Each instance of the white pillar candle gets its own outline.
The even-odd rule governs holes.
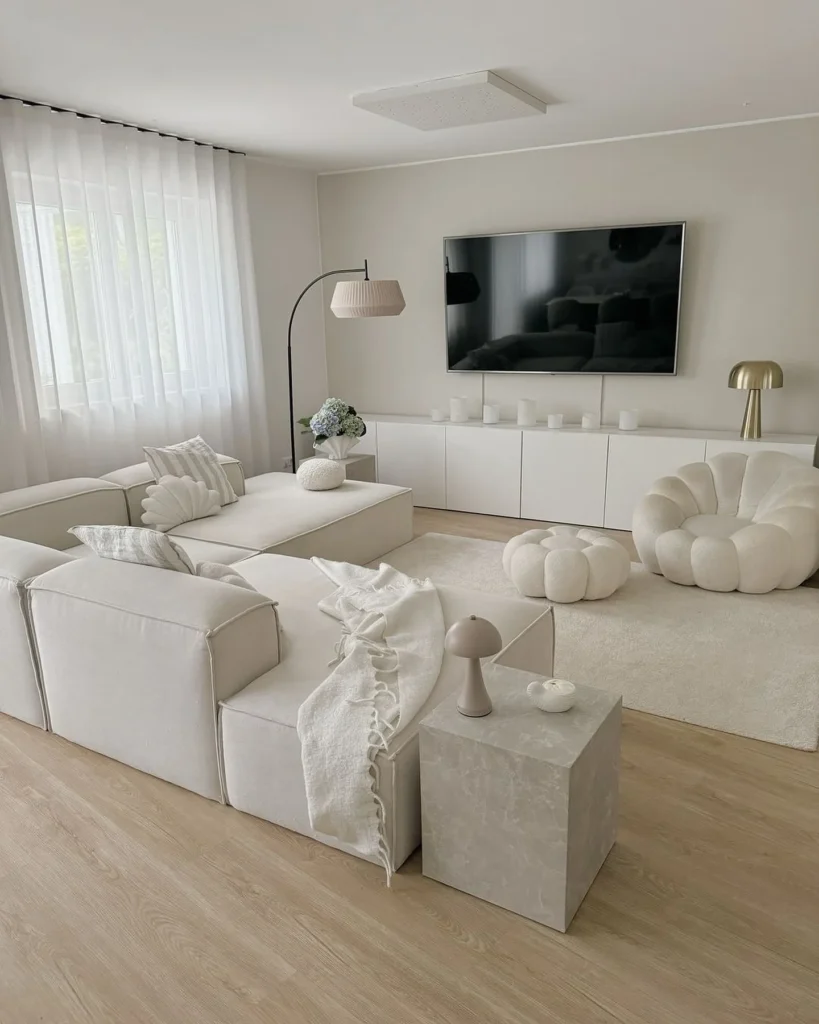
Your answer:
[[[619,430],[634,430],[638,428],[639,421],[638,412],[637,410],[621,410],[619,417]]]
[[[599,429],[600,423],[598,413],[584,413],[581,422],[583,429],[592,430]]]
[[[468,398],[461,396],[450,398],[450,420],[454,423],[466,422],[469,418],[468,413]]]
[[[501,408],[499,405],[491,404],[484,404],[483,409],[483,422],[486,424],[495,424],[499,422]]]
[[[536,425],[536,402],[531,399],[519,399],[517,403],[517,425],[529,427]]]
[[[563,413],[550,413],[547,420],[548,427],[554,429],[563,427]]]
[[[443,410],[435,408],[430,411],[431,419],[435,422],[443,422],[446,418]]]

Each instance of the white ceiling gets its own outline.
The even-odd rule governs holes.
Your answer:
[[[8,0],[0,6],[0,91],[91,112],[326,170],[416,161],[819,112],[819,0],[257,0]],[[551,103],[547,115],[425,133],[352,107],[352,94],[489,69]]]

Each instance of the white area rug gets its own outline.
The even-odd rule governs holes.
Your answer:
[[[819,590],[806,588],[764,595],[720,594],[673,584],[633,563],[631,577],[621,590],[606,600],[556,606],[556,676],[621,693],[626,707],[699,725],[808,750],[816,750],[819,731]],[[406,574],[482,591],[519,596],[501,568],[502,543],[429,533],[381,558]]]

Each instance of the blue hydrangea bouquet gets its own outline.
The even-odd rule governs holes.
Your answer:
[[[366,433],[366,425],[350,404],[335,398],[328,398],[314,415],[298,420],[301,425],[310,429],[314,435],[314,449],[323,453],[332,459],[345,459],[350,451]]]

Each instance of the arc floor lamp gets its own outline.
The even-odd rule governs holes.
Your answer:
[[[405,307],[405,302],[398,280],[370,280],[368,270],[368,261],[364,260],[364,267],[332,270],[318,276],[305,287],[298,297],[291,312],[288,328],[288,342],[287,347],[291,456],[293,473],[297,470],[296,453],[292,352],[292,328],[297,308],[306,294],[314,285],[328,277],[346,274],[364,273],[364,280],[341,281],[336,284],[330,307],[334,315],[339,318],[355,318],[393,316],[400,314]]]

